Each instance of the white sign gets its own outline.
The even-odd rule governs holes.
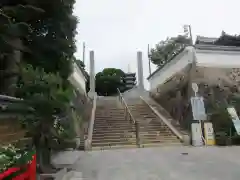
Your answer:
[[[198,85],[196,83],[192,83],[192,88],[195,93],[199,92],[198,91]]]
[[[206,115],[204,103],[203,97],[192,97],[191,100],[192,111],[193,115],[193,119],[196,120],[206,120],[207,116]]]
[[[230,115],[236,131],[239,136],[240,134],[240,121],[236,111],[234,107],[230,107],[228,108],[227,109],[227,110],[229,114]]]
[[[193,123],[191,124],[192,138],[192,145],[195,146],[202,146],[203,144],[202,135],[202,131],[200,123]]]

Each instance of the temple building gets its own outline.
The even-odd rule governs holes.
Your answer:
[[[187,122],[187,119],[191,119],[190,112],[191,114],[190,105],[190,97],[194,95],[191,86],[193,82],[199,85],[199,95],[204,96],[206,108],[208,113],[213,113],[213,109],[217,104],[227,106],[233,99],[235,95],[239,95],[240,87],[240,36],[232,36],[223,32],[221,36],[217,38],[198,36],[194,45],[187,45],[177,54],[171,59],[164,64],[158,67],[148,78],[150,85],[150,95],[157,101],[176,119],[180,122]]]
[[[124,81],[126,86],[127,91],[128,90],[133,88],[136,84],[136,73],[125,73]]]

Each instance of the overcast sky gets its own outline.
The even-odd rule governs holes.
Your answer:
[[[89,50],[95,50],[95,63],[96,73],[107,67],[113,67],[128,71],[128,65],[130,63],[131,71],[136,72],[136,52],[139,50],[143,52],[144,75],[145,79],[149,74],[148,68],[147,47],[149,43],[151,48],[158,42],[168,37],[175,36],[183,31],[182,26],[189,23],[192,27],[192,31],[194,39],[198,35],[215,37],[220,35],[222,30],[230,34],[240,34],[240,25],[238,21],[240,0],[76,0],[75,9],[75,15],[79,18],[77,41],[77,51],[76,56],[82,60],[82,43],[86,41],[86,64],[89,69]],[[147,89],[148,84],[146,79],[145,84]]]

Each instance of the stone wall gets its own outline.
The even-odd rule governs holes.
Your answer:
[[[199,85],[199,95],[204,97],[206,112],[207,110],[209,120],[211,120],[211,116],[213,119],[213,115],[222,108],[233,104],[240,113],[240,107],[237,102],[240,95],[240,68],[229,68],[197,67],[193,67],[192,72],[188,77],[185,77],[185,82],[183,79],[180,84],[176,78],[172,80],[171,84],[177,84],[167,91],[162,93],[157,96],[153,96],[155,100],[163,106],[184,129],[190,130],[190,124],[192,120],[192,115],[190,102],[190,98],[193,94],[193,91],[191,89],[191,83],[194,82]],[[166,83],[165,86],[169,86]]]

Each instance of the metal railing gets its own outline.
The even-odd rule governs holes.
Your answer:
[[[139,124],[134,118],[122,94],[119,89],[117,89],[119,96],[118,95],[119,99],[119,100],[121,104],[124,108],[124,116],[126,120],[130,121],[130,123],[131,123],[135,126],[136,136],[136,143],[139,148],[141,146],[140,137],[140,128]]]

